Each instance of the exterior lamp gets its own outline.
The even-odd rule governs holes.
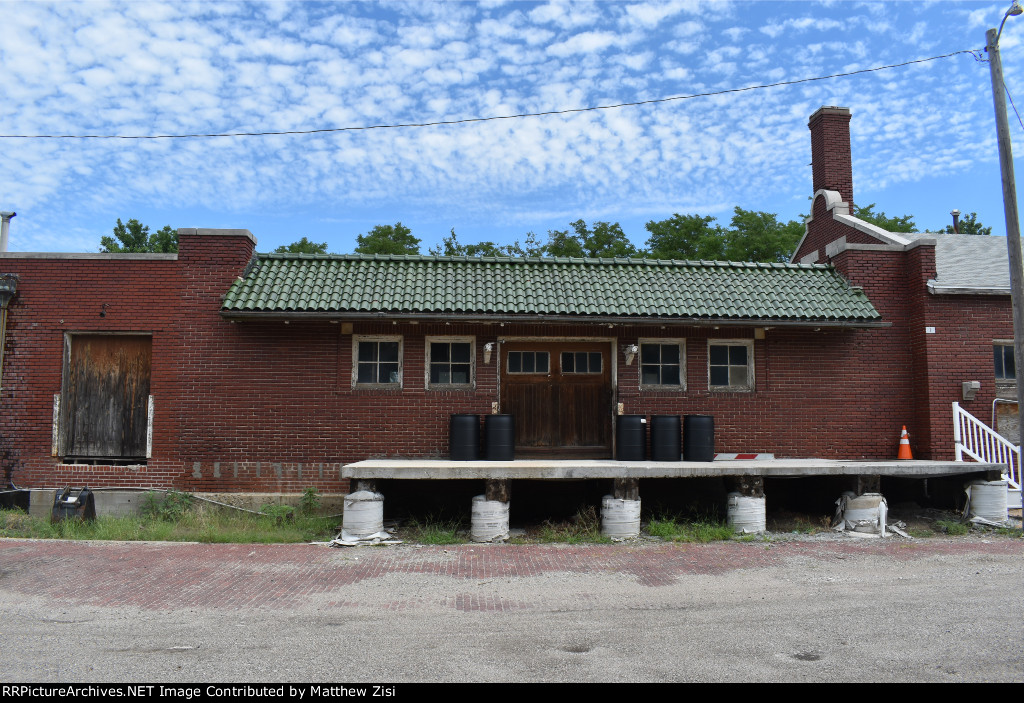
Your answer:
[[[1014,1],[1005,14],[998,30],[989,28],[986,33],[986,50],[989,56],[990,72],[993,94],[1002,183],[1002,189],[1009,263],[1013,316],[1014,340],[1019,427],[1024,429],[1024,403],[1020,403],[1020,395],[1024,387],[1024,318],[1024,270],[1022,266],[1022,257],[1017,200],[1003,77],[999,47],[999,38],[1007,17],[1023,14],[1024,10],[1018,1]],[[1022,444],[1019,436],[1017,444]]]
[[[489,342],[484,345],[484,363],[488,364],[490,363],[494,345],[492,342]]]
[[[627,366],[631,365],[638,351],[638,345],[634,344],[630,345],[624,345],[623,349],[623,353],[625,358],[625,362]]]

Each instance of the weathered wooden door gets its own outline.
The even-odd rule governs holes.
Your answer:
[[[61,402],[62,453],[65,458],[107,458],[117,460],[146,458],[152,341],[150,336],[120,335],[72,335],[70,339],[70,348],[64,375]]]
[[[516,453],[527,456],[534,455],[604,458],[611,456],[612,390],[609,357],[610,344],[587,342],[538,342],[518,341],[503,343],[501,355],[501,411],[515,416]]]

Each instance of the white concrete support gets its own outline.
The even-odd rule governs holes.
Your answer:
[[[369,491],[358,491],[345,496],[342,532],[342,539],[350,542],[377,541],[390,537],[384,532],[383,523],[383,498],[381,494]]]
[[[640,535],[641,502],[639,498],[634,500],[619,498],[607,494],[602,500],[601,521],[601,534],[614,540],[634,539]]]
[[[738,492],[732,492],[727,495],[727,524],[733,528],[737,534],[758,534],[766,531],[766,500],[763,495],[758,497],[744,495]]]
[[[472,498],[471,517],[471,540],[475,542],[499,542],[506,541],[509,537],[509,523],[510,501],[488,500],[485,495],[479,495]]]

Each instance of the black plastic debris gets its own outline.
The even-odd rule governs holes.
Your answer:
[[[93,492],[86,487],[79,488],[67,487],[62,491],[57,491],[52,509],[51,522],[57,522],[67,519],[78,519],[91,520],[96,518],[95,505],[95,498]]]

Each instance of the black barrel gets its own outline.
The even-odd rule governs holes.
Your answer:
[[[705,415],[686,415],[684,419],[684,461],[713,461],[715,453],[714,446],[714,421],[713,416]]]
[[[508,414],[486,415],[484,423],[485,447],[485,459],[495,461],[510,461],[514,459],[514,445],[515,435],[513,415]]]
[[[655,461],[680,461],[681,453],[680,415],[654,415],[651,419],[651,458]]]
[[[616,452],[618,461],[642,461],[646,459],[646,428],[645,415],[622,415],[617,418],[616,437]]]
[[[480,439],[480,429],[479,416],[475,414],[451,414],[449,439],[450,447],[450,458],[454,461],[471,461],[479,459]]]

